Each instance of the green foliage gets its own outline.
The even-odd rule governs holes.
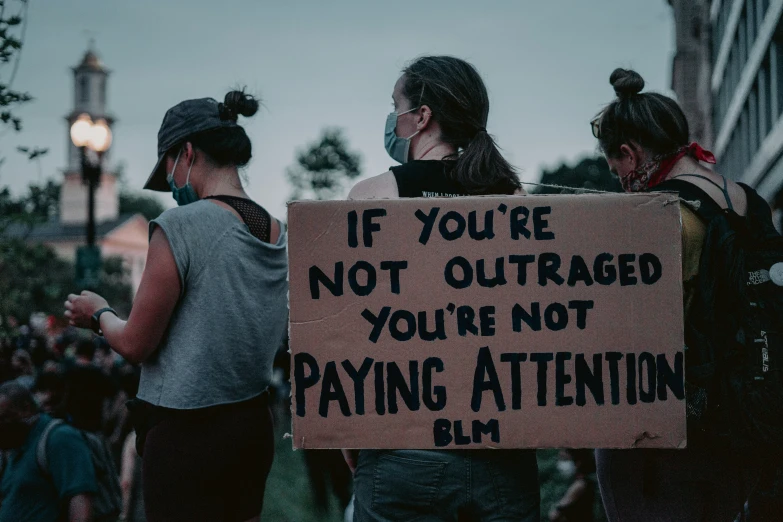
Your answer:
[[[25,210],[40,221],[46,221],[58,215],[59,209],[59,201],[61,188],[60,184],[49,180],[45,185],[41,186],[30,184],[28,195],[23,200]]]
[[[139,193],[135,192],[124,191],[119,194],[119,212],[122,214],[133,214],[140,213],[148,220],[156,219],[165,209],[164,205],[157,198]]]
[[[43,245],[28,245],[21,239],[9,239],[0,241],[0,316],[5,317],[12,315],[26,321],[32,312],[43,312],[50,314],[62,315],[64,301],[68,294],[77,290],[73,287],[74,269],[70,263],[57,257],[53,250]]]
[[[113,308],[123,317],[128,317],[132,306],[132,289],[130,285],[130,277],[129,272],[122,258],[115,256],[102,259],[102,272],[100,278],[100,284],[96,291],[110,303]]]
[[[315,506],[303,452],[292,450],[292,440],[284,438],[284,434],[291,431],[291,421],[290,412],[276,404],[275,413],[275,437],[274,458],[264,497],[264,504],[261,520],[281,522],[342,522],[343,518],[336,505],[336,500],[332,498],[330,513],[318,513]]]
[[[83,289],[75,287],[74,281],[75,271],[72,263],[58,257],[51,247],[40,244],[29,244],[19,239],[2,239],[0,243],[0,317],[14,316],[25,322],[33,312],[41,312],[50,315],[61,316],[64,310],[64,302],[69,293],[78,293]],[[131,309],[132,297],[127,272],[121,258],[111,257],[103,260],[103,268],[100,284],[96,291],[108,300],[121,315],[127,315]]]
[[[332,128],[323,130],[319,139],[312,143],[296,154],[296,163],[287,169],[287,177],[293,188],[291,199],[306,199],[327,200],[339,198],[343,195],[346,182],[361,176],[360,165],[361,159],[359,154],[351,151],[341,129]]]
[[[544,171],[541,178],[540,184],[556,185],[566,187],[572,187],[576,190],[561,189],[546,187],[537,187],[531,192],[539,194],[550,194],[578,192],[582,189],[605,191],[610,192],[622,192],[622,188],[617,177],[611,173],[605,159],[600,157],[582,159],[575,167],[570,167],[564,164],[552,171]]]
[[[14,90],[12,86],[18,67],[21,50],[23,46],[28,0],[0,0],[0,124],[9,126],[18,133],[22,128],[21,119],[15,114],[14,109],[20,105],[33,100],[32,96],[26,92]]]
[[[30,184],[28,193],[19,198],[14,198],[7,186],[0,190],[0,237],[4,231],[11,223],[21,223],[31,227],[38,223],[44,222],[58,214],[59,207],[60,185],[50,180],[44,185]]]
[[[75,287],[75,268],[73,263],[58,257],[53,249],[45,245],[27,243],[24,239],[4,237],[3,230],[12,223],[21,223],[32,227],[57,214],[59,203],[60,185],[49,180],[44,186],[30,185],[28,193],[15,199],[6,186],[0,192],[0,317],[14,315],[25,322],[32,312],[41,312],[54,315],[62,315],[64,302],[68,294],[79,292],[83,289]],[[101,277],[97,292],[104,296],[121,314],[130,312],[132,294],[127,271],[121,258],[110,257],[103,260]]]

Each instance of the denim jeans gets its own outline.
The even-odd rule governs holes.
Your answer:
[[[538,522],[540,518],[540,497],[535,450],[470,450],[464,451],[398,450],[361,450],[354,478],[355,500],[354,522],[405,522],[410,521],[433,522],[450,521],[513,522]]]

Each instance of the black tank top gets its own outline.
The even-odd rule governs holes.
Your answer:
[[[452,160],[414,160],[401,165],[389,168],[395,177],[400,198],[425,197],[455,197],[469,195],[468,191],[449,176],[456,162]]]
[[[265,209],[253,201],[248,199],[234,196],[223,195],[207,196],[205,199],[210,199],[217,200],[229,205],[237,212],[248,227],[251,234],[263,242],[269,243],[271,234],[271,217]]]
[[[405,164],[389,168],[395,177],[400,198],[426,197],[455,197],[472,195],[470,191],[453,178],[451,174],[456,164],[456,160],[414,160]],[[513,194],[517,188],[501,182],[502,186],[498,185],[486,188],[480,192],[483,194]]]

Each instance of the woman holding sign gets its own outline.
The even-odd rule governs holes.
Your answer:
[[[87,327],[104,336],[113,349],[126,359],[142,366],[138,398],[129,404],[137,434],[136,447],[143,458],[143,494],[148,521],[232,521],[259,520],[266,479],[271,467],[274,441],[268,392],[275,353],[282,342],[287,322],[287,235],[284,227],[251,199],[243,189],[238,170],[251,159],[252,144],[237,117],[254,115],[259,101],[241,91],[231,91],[221,104],[210,98],[185,100],[167,111],[158,134],[158,160],[144,188],[171,192],[179,207],[167,210],[150,223],[150,242],[146,267],[128,320],[121,320],[102,297],[90,292],[68,296],[66,315],[74,326]]]
[[[732,451],[714,449],[709,436],[695,437],[702,432],[693,429],[691,413],[700,407],[699,391],[689,382],[686,386],[686,397],[689,415],[688,448],[681,450],[597,450],[597,469],[602,498],[610,521],[638,521],[675,520],[679,521],[732,520],[741,512],[744,501],[740,469]],[[688,123],[684,114],[675,101],[658,93],[641,93],[645,82],[636,72],[617,69],[609,78],[617,96],[591,124],[612,172],[619,177],[625,190],[631,192],[665,189],[679,191],[683,196],[695,186],[720,209],[730,209],[740,216],[745,216],[751,194],[738,185],[713,172],[699,162],[715,163],[714,156],[695,143],[690,143]],[[697,292],[696,284],[707,229],[704,222],[691,208],[682,205],[683,276],[685,292],[686,328],[686,343],[692,350],[686,350],[686,375],[696,374],[696,366],[690,355],[697,354],[697,343],[691,335],[693,326],[691,313]]]
[[[514,168],[503,158],[486,129],[489,105],[486,88],[476,69],[465,61],[449,56],[427,56],[416,60],[406,67],[394,87],[392,95],[394,110],[387,118],[384,138],[386,150],[393,159],[401,164],[380,175],[360,182],[351,191],[349,199],[415,197],[450,197],[483,194],[524,194]],[[471,520],[538,521],[540,500],[535,452],[531,450],[391,451],[363,450],[357,454],[351,450],[345,452],[347,462],[355,472],[355,522],[408,520],[419,517],[429,520],[456,520],[459,515]]]

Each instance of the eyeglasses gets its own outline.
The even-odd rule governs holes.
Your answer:
[[[590,121],[593,136],[597,139],[601,138],[600,137],[601,125],[601,121],[603,114],[600,114]]]

